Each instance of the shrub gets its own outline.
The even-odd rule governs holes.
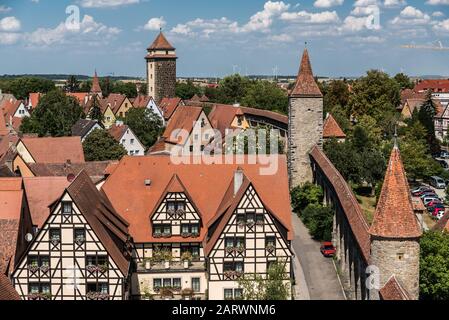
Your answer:
[[[324,207],[318,204],[309,204],[302,212],[300,216],[310,233],[313,238],[320,241],[330,241],[332,238],[333,216],[332,210],[328,207]]]
[[[310,204],[318,204],[322,203],[324,195],[322,190],[320,187],[308,182],[303,185],[296,187],[291,191],[291,198],[293,210],[298,213],[304,209]]]

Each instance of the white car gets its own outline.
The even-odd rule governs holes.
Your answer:
[[[425,205],[426,205],[431,202],[437,200],[437,201],[441,201],[441,199],[437,197],[424,197],[422,200],[424,204]]]

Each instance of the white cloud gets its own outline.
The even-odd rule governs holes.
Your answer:
[[[390,22],[394,25],[425,25],[430,23],[431,19],[429,15],[424,13],[420,10],[416,8],[411,6],[408,6],[402,10],[399,16],[396,17]]]
[[[344,0],[316,0],[314,4],[314,7],[321,8],[328,8],[341,5],[344,3]]]
[[[178,24],[178,25],[173,28],[172,28],[171,32],[177,34],[184,35],[188,35],[192,33],[192,30],[185,24]]]
[[[433,12],[432,15],[434,17],[444,17],[445,15],[444,13],[440,11],[435,11],[437,12]]]
[[[139,0],[81,0],[81,6],[87,8],[97,8],[112,7],[116,7],[133,4],[139,3]]]
[[[149,19],[149,21],[144,25],[143,29],[148,30],[156,31],[160,29],[160,28],[164,28],[166,26],[166,22],[163,17],[162,16],[158,18],[157,17]]]
[[[27,43],[38,46],[47,46],[55,44],[93,45],[99,45],[103,44],[108,40],[120,33],[120,29],[113,27],[109,27],[101,23],[96,22],[93,17],[86,14],[81,22],[78,31],[67,27],[65,23],[61,23],[55,28],[40,28],[26,35]]]
[[[384,2],[384,6],[388,8],[392,8],[404,6],[408,3],[404,0],[385,0]]]
[[[356,16],[368,16],[379,12],[379,7],[376,5],[370,5],[366,6],[358,6],[354,8],[351,12],[351,15]]]
[[[8,7],[4,5],[0,5],[0,13],[6,13],[12,10],[12,8],[10,7]]]
[[[21,34],[17,33],[6,33],[0,32],[0,45],[9,45],[14,44],[18,42],[21,36]]]
[[[9,32],[19,31],[21,27],[21,22],[16,17],[10,16],[11,17],[6,17],[2,19],[0,19],[0,31],[4,31]]]
[[[385,42],[385,39],[381,37],[375,36],[367,36],[365,37],[358,36],[354,37],[346,38],[345,41],[353,43],[374,43],[376,44]]]
[[[433,26],[433,28],[436,32],[441,33],[447,35],[449,35],[449,19],[448,19],[439,22]]]
[[[346,17],[341,28],[341,31],[347,31],[354,32],[361,31],[366,29],[367,22],[367,18],[365,17],[359,17],[350,16]]]
[[[289,43],[294,42],[294,38],[291,36],[287,34],[281,34],[277,35],[273,35],[269,37],[269,40],[276,42]]]
[[[379,5],[378,0],[358,0],[354,3],[354,7],[363,7],[375,5],[375,6]]]
[[[225,17],[218,19],[208,19],[208,20],[199,18],[187,22],[183,24],[179,24],[173,28],[169,31],[174,34],[194,36],[197,35],[209,38],[208,37],[212,34],[234,34],[238,33],[242,31],[239,27],[237,22],[229,20]]]
[[[310,13],[306,11],[301,11],[299,12],[286,12],[281,15],[281,19],[285,21],[294,22],[306,23],[319,24],[323,24],[336,23],[340,22],[339,16],[336,11],[325,11],[318,13]]]
[[[449,5],[449,0],[428,0],[426,3],[426,4],[433,5]]]
[[[263,32],[269,30],[269,27],[272,25],[274,17],[278,16],[289,9],[290,5],[286,4],[282,1],[273,2],[269,1],[264,4],[264,9],[258,12],[251,17],[248,23],[243,26],[242,29],[243,32],[261,31]]]

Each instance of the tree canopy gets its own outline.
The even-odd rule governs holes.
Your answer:
[[[31,77],[23,77],[19,78],[2,80],[0,82],[0,88],[3,93],[10,93],[14,95],[18,99],[27,99],[30,93],[36,92],[45,93],[55,89],[55,85],[53,81],[41,78]]]
[[[163,127],[162,120],[155,113],[150,110],[146,108],[131,108],[126,114],[125,118],[124,123],[128,125],[131,129],[137,136],[144,146],[147,148],[151,146],[155,143],[159,136],[162,132]]]
[[[71,135],[71,128],[78,120],[84,116],[83,111],[76,99],[68,96],[60,90],[53,90],[45,95],[41,98],[38,105],[30,117],[25,117],[22,123],[20,130],[24,133],[35,133],[41,136],[67,136]]]
[[[66,83],[64,87],[64,91],[69,92],[79,92],[80,88],[80,83],[74,75],[70,75],[66,82]]]
[[[83,147],[86,161],[98,161],[115,160],[119,160],[127,154],[127,150],[106,131],[99,129],[95,129],[92,133],[87,136],[83,143]]]

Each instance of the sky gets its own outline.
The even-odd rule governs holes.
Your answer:
[[[238,72],[244,75],[264,74],[293,75],[297,73],[301,54],[307,43],[315,75],[338,77],[361,76],[369,69],[380,69],[392,75],[402,72],[412,75],[438,75],[449,76],[449,50],[402,48],[401,45],[436,46],[440,40],[444,47],[449,47],[449,0],[302,0],[297,1],[233,0],[0,0],[0,74],[78,74],[91,75],[96,70],[100,76],[113,75],[144,76],[146,68],[144,57],[149,46],[162,28],[167,38],[177,50],[178,59],[177,72],[180,77],[220,77]]]

